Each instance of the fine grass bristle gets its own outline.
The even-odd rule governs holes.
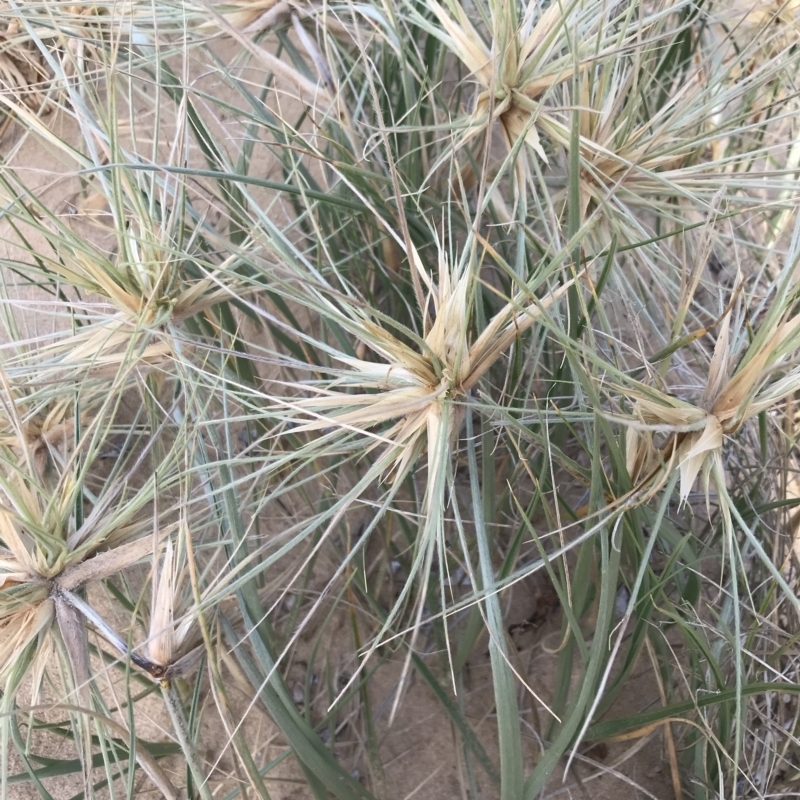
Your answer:
[[[544,798],[557,796],[739,798],[789,796],[800,774],[797,750],[800,517],[795,396],[800,388],[800,219],[796,210],[800,153],[798,3],[443,0],[349,4],[265,2],[0,2],[0,797],[126,797],[150,791],[169,798]]]

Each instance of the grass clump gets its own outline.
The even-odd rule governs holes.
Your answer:
[[[306,797],[547,797],[621,780],[652,797],[762,797],[796,781],[796,513],[794,398],[798,385],[797,59],[791,3],[753,9],[721,2],[398,2],[385,4],[7,4],[8,59],[46,65],[48,117],[17,92],[7,92],[2,181],[2,418],[0,424],[0,661],[4,796],[24,784],[44,798],[64,784],[74,796],[136,795],[144,781],[165,796],[284,797],[299,784]]]

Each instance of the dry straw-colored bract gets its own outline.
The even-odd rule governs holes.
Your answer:
[[[4,132],[14,115],[8,103],[23,103],[34,111],[41,111],[49,81],[49,74],[41,54],[20,32],[20,25],[17,19],[0,16],[0,24],[3,29],[0,35],[0,92],[4,98],[4,119],[0,128],[0,133]],[[0,8],[1,13],[8,10]]]
[[[23,106],[39,116],[52,112],[69,99],[63,81],[96,80],[102,73],[102,39],[129,27],[137,16],[135,3],[94,2],[49,4],[45,2],[17,2],[13,0],[4,0],[0,5],[0,106],[6,115],[0,133]]]
[[[646,206],[650,197],[661,197],[667,184],[682,181],[682,168],[697,160],[705,145],[702,141],[703,115],[697,106],[708,102],[708,71],[695,65],[682,81],[680,86],[657,108],[648,108],[647,103],[654,103],[662,89],[654,77],[657,66],[657,51],[630,58],[610,56],[601,65],[588,67],[578,75],[578,145],[580,157],[580,212],[583,219],[591,207],[606,206],[612,197]],[[553,141],[567,150],[571,149],[571,118],[574,108],[543,114],[541,125]],[[692,175],[696,168],[686,175],[687,182],[698,179]]]
[[[457,267],[449,264],[444,251],[439,249],[438,281],[425,268],[416,250],[412,251],[412,261],[421,279],[432,313],[425,316],[425,333],[416,348],[404,343],[390,331],[367,319],[348,324],[351,333],[380,360],[374,362],[342,356],[336,358],[350,369],[337,375],[329,389],[320,389],[318,396],[298,399],[291,405],[302,414],[312,414],[314,421],[303,423],[299,430],[318,430],[333,427],[366,431],[381,423],[392,422],[391,426],[381,432],[374,446],[385,443],[394,453],[392,470],[402,479],[420,451],[427,433],[430,483],[435,483],[435,476],[443,467],[431,443],[445,440],[454,444],[463,420],[460,413],[448,414],[447,430],[441,431],[442,403],[459,403],[505,353],[511,344],[524,333],[579,280],[581,276],[565,281],[556,289],[537,297],[529,292],[521,292],[496,312],[476,338],[470,341],[472,299],[477,278],[474,269],[469,266]],[[362,393],[349,393],[346,389],[370,390]]]
[[[250,34],[272,27],[277,22],[288,17],[292,10],[301,4],[289,3],[284,0],[240,0],[240,2],[231,2],[220,4],[215,4],[214,9],[228,25],[246,34]],[[208,31],[219,30],[219,22],[212,20],[206,20],[200,25],[200,30]]]
[[[522,137],[529,149],[546,163],[547,157],[541,144],[536,122],[540,112],[539,100],[561,83],[571,78],[575,70],[575,60],[568,50],[571,27],[575,24],[577,3],[565,4],[553,3],[546,10],[535,0],[528,3],[518,23],[516,4],[506,2],[492,3],[488,42],[471,20],[468,12],[460,2],[448,2],[445,8],[435,0],[428,0],[428,6],[441,26],[434,27],[425,19],[420,20],[459,60],[478,83],[478,88],[470,115],[458,125],[467,128],[457,141],[456,148],[481,135],[496,121],[500,124],[504,140],[510,151]],[[522,151],[516,165],[518,178],[523,186],[529,172],[528,153]]]
[[[90,583],[99,582],[152,555],[153,542],[139,524],[110,529],[69,531],[68,525],[75,499],[75,486],[69,481],[62,486],[61,503],[57,505],[37,491],[35,483],[19,475],[15,478],[2,478],[3,509],[0,515],[0,536],[4,545],[0,550],[0,628],[0,678],[4,681],[32,643],[37,642],[30,669],[37,678],[33,686],[34,700],[38,695],[52,649],[47,638],[56,619],[63,626],[57,612],[61,609],[70,631],[60,631],[69,651],[75,687],[85,686],[90,678],[81,652],[85,621],[75,620],[70,595]]]
[[[88,381],[85,374],[70,382],[63,375],[55,380],[56,393],[43,390],[39,369],[50,364],[44,347],[5,360],[14,377],[1,370],[0,472],[0,677],[13,698],[25,672],[30,670],[34,705],[49,671],[54,651],[63,655],[60,681],[64,691],[86,699],[91,681],[87,658],[86,626],[95,628],[124,659],[128,652],[124,639],[112,631],[83,597],[85,590],[154,556],[161,540],[174,534],[175,524],[166,524],[156,529],[141,511],[152,501],[156,481],[152,475],[136,492],[131,489],[154,443],[145,442],[135,423],[124,435],[124,444],[117,446],[109,477],[109,452],[114,452],[112,435],[121,400],[136,384],[115,372],[119,393],[113,390],[116,381]],[[166,453],[159,466],[166,483],[174,454],[163,440],[158,447]]]
[[[778,319],[757,334],[752,343],[741,355],[736,369],[730,374],[734,355],[731,351],[731,312],[723,318],[708,370],[708,379],[699,404],[695,405],[649,387],[623,390],[624,395],[634,402],[634,417],[628,422],[627,453],[628,469],[634,480],[651,480],[653,466],[661,474],[660,485],[667,479],[659,460],[680,471],[680,499],[686,501],[701,470],[705,479],[705,491],[708,496],[708,477],[715,462],[721,470],[724,438],[735,434],[747,420],[775,406],[800,388],[800,369],[792,362],[800,344],[800,315]],[[654,433],[671,433],[657,455],[653,448],[652,435]]]

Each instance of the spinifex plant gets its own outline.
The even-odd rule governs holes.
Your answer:
[[[136,795],[140,767],[163,795],[281,797],[287,778],[312,797],[544,797],[602,774],[621,774],[651,796],[742,797],[781,791],[795,775],[797,601],[793,589],[793,398],[797,385],[797,67],[788,2],[768,18],[718,2],[438,2],[335,5],[320,3],[8,3],[14,33],[48,73],[49,118],[11,94],[4,97],[19,136],[1,168],[4,326],[0,477],[0,657],[4,792],[27,780],[46,798],[56,771],[82,794]],[[63,172],[44,189],[23,166],[34,141]],[[458,782],[453,789],[423,759],[433,745]],[[147,717],[177,744],[159,747],[141,734]],[[647,743],[668,770],[643,769],[637,754]],[[609,761],[592,760],[584,742],[611,744]],[[43,741],[52,733],[66,750],[44,762]],[[159,758],[177,752],[187,768],[170,771]]]
[[[168,526],[151,537],[152,526],[141,513],[152,498],[154,477],[138,491],[132,490],[149,455],[136,435],[136,418],[131,431],[116,442],[121,449],[116,465],[101,478],[97,468],[105,462],[121,393],[102,398],[88,390],[83,394],[73,385],[73,402],[47,400],[42,391],[32,391],[29,381],[38,364],[30,355],[20,354],[16,359],[7,360],[3,370],[5,434],[0,465],[2,544],[0,563],[0,679],[3,685],[3,787],[7,787],[9,736],[18,736],[16,724],[8,725],[23,681],[32,705],[40,702],[45,685],[59,676],[59,691],[74,705],[97,710],[84,619],[79,612],[87,604],[79,598],[86,588],[122,571],[151,554],[155,542],[170,532]],[[76,727],[76,744],[86,766],[90,762],[91,740],[88,724]],[[170,485],[169,465],[174,456],[160,464],[163,484]],[[60,670],[53,672],[53,656],[57,654]],[[34,421],[39,404],[41,422]]]
[[[708,380],[697,406],[672,396],[643,387],[626,387],[625,395],[634,399],[638,422],[633,422],[628,439],[628,469],[632,476],[641,476],[657,459],[653,451],[652,438],[643,439],[638,436],[637,426],[647,433],[673,431],[673,435],[662,445],[660,455],[666,461],[674,460],[681,475],[680,496],[685,502],[698,475],[702,471],[708,493],[708,478],[713,472],[720,491],[725,489],[722,455],[723,439],[735,434],[749,419],[775,406],[797,390],[796,368],[782,369],[783,363],[797,351],[800,316],[774,319],[782,303],[777,302],[769,314],[765,324],[739,359],[735,372],[729,374],[732,358],[730,312],[726,313],[721,323],[708,371]]]

